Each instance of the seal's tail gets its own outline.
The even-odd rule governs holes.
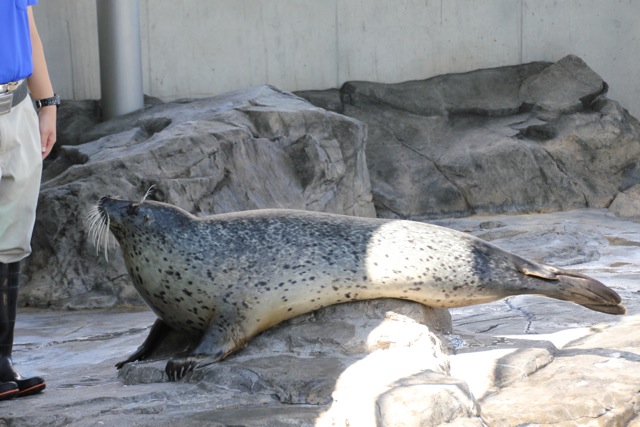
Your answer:
[[[549,286],[545,286],[539,293],[557,299],[573,302],[595,311],[611,314],[620,315],[626,313],[626,309],[622,303],[621,297],[614,291],[600,282],[590,277],[551,266],[523,260],[517,267],[523,274],[545,280]]]

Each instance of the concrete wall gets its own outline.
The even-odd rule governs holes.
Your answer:
[[[285,90],[322,89],[339,86],[349,80],[392,82],[426,78],[440,74],[541,60],[556,61],[570,52],[580,56],[611,85],[610,97],[619,101],[640,118],[640,24],[640,0],[260,0],[141,0],[144,92],[166,100],[212,95],[253,85],[268,83]],[[83,99],[100,97],[97,31],[95,0],[41,0],[35,12],[55,86],[63,98]]]

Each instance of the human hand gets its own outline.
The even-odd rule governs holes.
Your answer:
[[[50,153],[56,141],[56,130],[57,110],[57,106],[48,106],[40,108],[39,112],[39,129],[41,138],[42,152],[42,159],[44,160]]]

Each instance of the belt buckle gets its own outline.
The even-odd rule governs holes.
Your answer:
[[[18,80],[20,81],[11,82],[6,85],[7,86],[7,90],[8,92],[12,92],[16,90],[20,85],[22,82],[22,80]]]
[[[13,92],[6,92],[4,93],[0,93],[0,115],[8,114],[11,110],[13,101]]]

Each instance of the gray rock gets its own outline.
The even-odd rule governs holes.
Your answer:
[[[526,104],[531,105],[535,109],[540,109],[553,112],[575,112],[589,107],[596,97],[607,90],[606,83],[579,58],[573,55],[569,55],[556,63],[529,77],[525,80],[520,88],[520,98]]]
[[[257,87],[212,98],[148,106],[145,110],[109,121],[84,132],[82,138],[91,141],[78,145],[60,147],[59,155],[46,169],[41,191],[33,243],[34,252],[27,271],[30,279],[21,294],[23,304],[40,307],[73,308],[107,307],[125,303],[142,304],[130,283],[118,249],[112,251],[109,263],[96,255],[96,249],[89,240],[85,222],[89,208],[105,195],[117,195],[127,198],[140,199],[153,184],[155,190],[150,198],[175,204],[199,216],[258,208],[285,207],[363,216],[374,216],[364,150],[366,132],[364,125],[356,120],[317,108],[302,99],[269,87]]]
[[[618,216],[626,218],[635,218],[640,216],[640,184],[636,184],[623,192],[617,194],[610,206],[609,209]]]
[[[637,319],[613,327],[605,334],[599,333],[570,344],[557,352],[555,361],[547,367],[499,392],[481,399],[483,414],[489,425],[496,426],[529,425],[527,424],[591,426],[628,425],[640,410],[640,402],[637,397],[637,386],[640,376],[634,367],[640,360],[637,350],[639,343],[634,330],[637,326]],[[617,342],[611,349],[612,340]]]
[[[398,381],[393,388],[381,395],[376,402],[377,414],[376,427],[411,427],[448,425],[456,420],[479,421],[480,413],[480,408],[465,382],[453,379],[451,377],[427,372]]]
[[[314,103],[368,123],[369,135],[366,152],[377,216],[423,220],[488,213],[515,213],[561,211],[585,207],[607,207],[620,191],[640,182],[640,123],[618,104],[606,98],[607,84],[579,58],[570,55],[555,63],[535,63],[433,77],[427,80],[390,84],[363,82],[348,82],[339,90],[298,92],[304,97]]]
[[[57,149],[62,146],[73,146],[79,144],[84,134],[96,126],[99,122],[99,102],[92,100],[79,101],[69,100],[65,100],[58,110],[57,119],[57,142],[55,148]]]
[[[522,107],[521,88],[527,79],[536,76],[552,64],[549,63],[533,63],[512,67],[504,67],[478,70],[466,73],[441,75],[425,80],[412,81],[394,84],[385,84],[357,81],[345,83],[340,91],[343,104],[357,107],[366,104],[381,105],[386,108],[402,110],[413,115],[426,117],[470,114],[474,115],[499,117],[518,113]]]

